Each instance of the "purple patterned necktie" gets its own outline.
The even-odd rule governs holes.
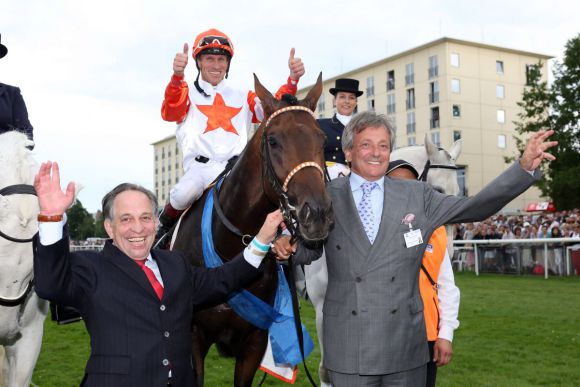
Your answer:
[[[362,192],[363,190],[363,195],[357,209],[362,223],[365,231],[368,237],[371,244],[374,243],[375,235],[374,228],[374,220],[371,202],[370,198],[372,190],[379,185],[375,182],[366,182],[361,185]]]

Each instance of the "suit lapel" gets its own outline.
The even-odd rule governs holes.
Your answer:
[[[372,246],[364,230],[352,193],[350,185],[349,177],[337,179],[337,185],[333,188],[337,190],[336,195],[333,195],[333,203],[336,207],[335,216],[337,222],[352,242],[353,246],[362,252],[361,256],[365,258]]]
[[[144,290],[157,299],[158,298],[152,286],[143,270],[130,258],[121,251],[108,240],[103,250],[103,256],[107,259],[114,265],[120,269],[129,277],[140,285]]]

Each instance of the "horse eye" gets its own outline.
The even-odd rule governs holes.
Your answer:
[[[274,147],[275,145],[276,147],[277,143],[276,139],[272,136],[268,136],[268,139],[267,140],[269,145]]]

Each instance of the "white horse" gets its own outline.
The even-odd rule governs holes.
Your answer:
[[[13,131],[0,135],[0,319],[0,345],[4,347],[3,376],[0,384],[11,387],[29,386],[42,343],[43,325],[48,309],[48,302],[38,298],[33,289],[33,253],[31,239],[38,229],[37,216],[39,209],[32,185],[38,167],[26,145],[32,144],[24,134]]]
[[[424,146],[413,146],[397,149],[391,153],[390,161],[405,160],[412,164],[427,183],[431,185],[440,192],[452,195],[456,195],[460,192],[457,180],[457,169],[455,162],[461,151],[461,140],[456,141],[449,152],[433,144],[426,134]],[[322,387],[331,387],[327,371],[323,364],[324,357],[323,344],[323,314],[322,310],[328,281],[328,274],[325,255],[323,254],[321,258],[304,267],[305,286],[307,294],[315,309],[316,317],[316,326],[320,348],[321,358],[319,368],[319,376]],[[452,233],[448,232],[448,244],[449,254],[452,254]],[[300,284],[296,283],[298,289]]]

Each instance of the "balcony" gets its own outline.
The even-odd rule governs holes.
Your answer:
[[[395,89],[395,80],[393,79],[388,79],[387,84],[387,91],[390,91]]]
[[[406,102],[406,108],[407,110],[411,110],[415,108],[415,100],[413,99],[407,99]]]
[[[414,84],[414,74],[409,74],[405,76],[405,82],[406,86]]]
[[[416,132],[416,123],[414,122],[412,123],[407,123],[406,127],[407,131],[407,134],[412,134]]]
[[[431,129],[435,129],[440,127],[440,120],[438,119],[430,119],[430,127]]]

